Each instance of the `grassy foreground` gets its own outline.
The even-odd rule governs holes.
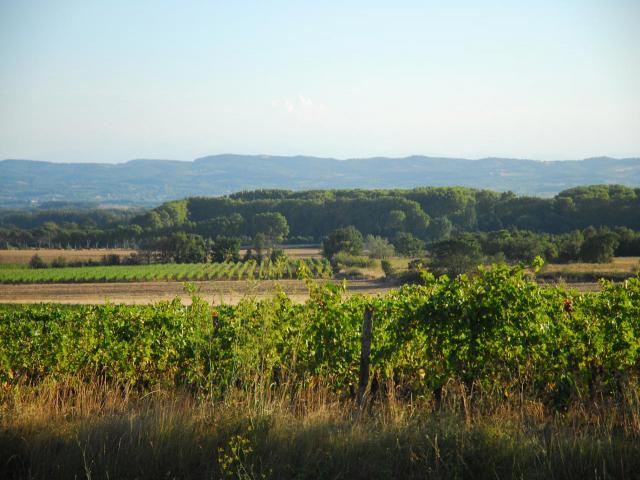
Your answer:
[[[142,394],[128,388],[110,386],[97,379],[91,383],[72,381],[46,382],[35,387],[23,386],[3,393],[0,436],[0,478],[78,478],[247,478],[488,478],[575,479],[638,478],[640,470],[640,411],[637,388],[621,404],[600,403],[577,405],[562,414],[548,412],[542,403],[510,399],[472,399],[459,385],[449,385],[437,410],[428,398],[404,403],[388,397],[362,410],[319,385],[297,392],[284,388],[267,390],[257,385],[253,391],[238,392],[221,400],[177,390],[156,390]]]

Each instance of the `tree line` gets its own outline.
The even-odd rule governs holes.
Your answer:
[[[315,190],[308,191],[259,190],[212,198],[197,197],[168,202],[144,213],[93,210],[73,211],[60,209],[35,213],[14,211],[0,213],[0,248],[49,247],[68,248],[119,247],[152,250],[175,261],[202,256],[191,251],[188,255],[162,253],[180,251],[180,244],[198,244],[197,250],[211,256],[211,244],[226,239],[245,245],[262,254],[278,243],[319,243],[333,232],[351,226],[365,237],[386,239],[399,253],[417,257],[426,246],[454,240],[477,246],[483,255],[503,254],[507,260],[528,260],[537,254],[553,261],[575,261],[607,257],[589,253],[589,246],[605,244],[617,255],[640,255],[636,232],[640,229],[640,190],[617,185],[596,185],[565,190],[552,198],[540,198],[459,187],[426,187],[403,190]]]
[[[417,273],[420,268],[427,267],[436,273],[455,275],[467,272],[484,263],[515,263],[530,264],[538,257],[548,262],[561,263],[579,262],[604,263],[611,261],[613,256],[640,256],[640,233],[624,227],[611,228],[605,227],[591,227],[562,234],[548,234],[514,229],[491,232],[465,232],[432,242],[426,242],[408,233],[401,232],[392,239],[370,235],[364,236],[353,226],[332,231],[323,242],[323,255],[330,260],[334,270],[356,266],[366,267],[360,256],[366,252],[368,258],[382,259],[382,267],[387,277],[393,277],[395,273],[387,259],[395,254],[410,258],[409,267]]]
[[[294,192],[276,190],[244,192],[224,197],[207,198],[199,197],[170,202],[133,219],[133,223],[150,230],[170,229],[181,226],[205,236],[221,229],[232,230],[234,235],[253,236],[255,215],[267,212],[280,212],[287,220],[292,238],[320,240],[333,230],[352,225],[363,233],[389,237],[401,230],[425,239],[435,239],[447,230],[466,231],[493,231],[512,228],[550,233],[562,233],[591,226],[625,227],[640,231],[640,190],[616,185],[597,185],[566,190],[551,198],[517,196],[511,192],[503,193],[459,187],[426,187],[407,190],[325,190]]]

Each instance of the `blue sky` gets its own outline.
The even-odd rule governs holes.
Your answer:
[[[63,161],[121,162],[133,158],[169,158],[186,160],[215,153],[305,154],[340,158],[421,154],[476,158],[492,156],[545,159],[572,159],[593,156],[640,156],[640,1],[411,1],[379,2],[180,1],[0,0],[0,157]]]

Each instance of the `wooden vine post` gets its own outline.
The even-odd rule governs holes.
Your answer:
[[[369,379],[370,354],[371,350],[373,317],[373,309],[370,307],[366,307],[364,314],[362,335],[361,338],[361,351],[359,377],[359,385],[357,401],[359,405],[363,405],[365,400]]]

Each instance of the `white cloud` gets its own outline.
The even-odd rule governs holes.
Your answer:
[[[294,105],[291,101],[287,100],[285,100],[284,103],[284,108],[290,113],[291,113],[295,110],[295,106]]]
[[[298,93],[297,98],[273,99],[271,102],[271,106],[275,109],[284,111],[290,114],[297,114],[307,116],[326,111],[326,107],[323,103],[316,102],[310,98]]]

